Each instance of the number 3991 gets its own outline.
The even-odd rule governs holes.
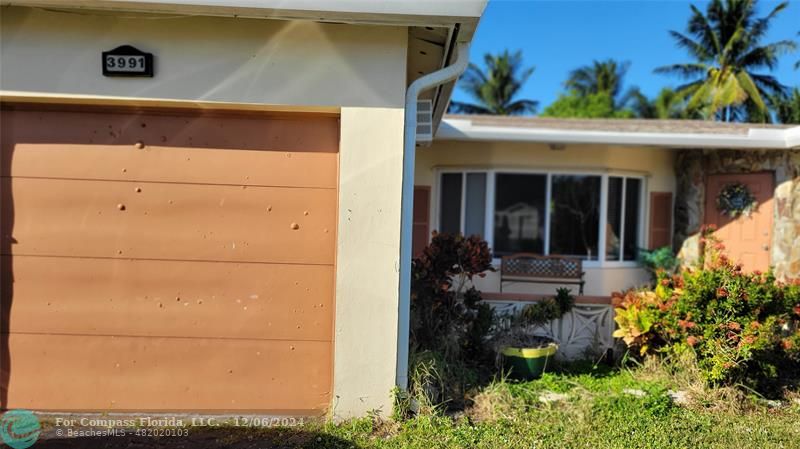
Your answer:
[[[118,72],[141,72],[145,71],[145,56],[123,56],[107,55],[105,61],[107,70]]]

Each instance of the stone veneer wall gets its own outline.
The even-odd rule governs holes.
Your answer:
[[[764,150],[760,151],[732,150],[681,150],[676,159],[677,189],[675,212],[675,247],[685,264],[697,260],[699,248],[698,234],[704,220],[706,174],[714,174],[771,171],[775,173],[775,201],[773,239],[771,247],[771,262],[777,276],[782,279],[793,278],[800,278],[800,150]]]

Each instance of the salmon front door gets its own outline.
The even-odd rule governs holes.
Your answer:
[[[770,268],[770,248],[772,240],[774,176],[773,172],[757,172],[759,173],[709,175],[706,190],[705,220],[706,224],[715,226],[718,230],[716,234],[721,240],[725,246],[727,255],[735,262],[741,263],[746,271],[752,271],[756,270],[765,271]],[[759,204],[749,215],[742,215],[734,219],[719,210],[717,202],[720,192],[728,186],[735,183],[740,183],[746,186]]]

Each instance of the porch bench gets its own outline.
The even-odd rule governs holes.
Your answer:
[[[503,291],[504,282],[517,282],[570,285],[579,285],[579,295],[583,294],[585,281],[584,277],[585,273],[582,268],[582,259],[560,256],[546,256],[524,253],[519,253],[508,256],[503,256],[501,260],[501,269],[500,292]]]

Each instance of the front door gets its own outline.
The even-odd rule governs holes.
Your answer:
[[[759,173],[710,175],[707,182],[706,195],[705,218],[706,224],[715,226],[718,230],[716,234],[721,240],[725,246],[727,255],[735,262],[741,263],[746,271],[767,271],[770,266],[770,248],[772,236],[773,214],[774,172],[760,172]],[[734,219],[719,210],[717,200],[722,189],[734,183],[740,183],[746,186],[759,204],[749,215],[741,215]]]

